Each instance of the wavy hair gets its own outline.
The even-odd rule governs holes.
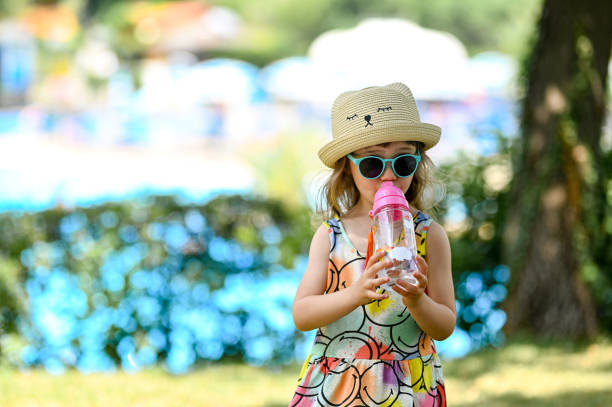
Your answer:
[[[360,197],[360,193],[355,184],[350,170],[348,157],[344,156],[337,161],[329,177],[321,189],[318,202],[317,215],[324,220],[337,216],[341,217],[357,204]],[[432,209],[444,198],[445,192],[444,184],[440,181],[436,175],[437,168],[424,150],[424,144],[420,142],[409,142],[417,147],[417,151],[422,157],[408,190],[404,195],[411,206],[421,211]]]

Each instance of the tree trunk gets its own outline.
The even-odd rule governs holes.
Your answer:
[[[581,235],[587,240],[594,235],[586,226],[584,209],[594,203],[585,201],[585,195],[600,201],[598,210],[605,210],[605,176],[600,176],[601,182],[586,182],[587,172],[601,165],[602,154],[600,144],[602,125],[605,111],[607,72],[612,35],[609,1],[583,0],[545,0],[536,42],[528,64],[526,96],[523,104],[521,128],[522,138],[510,196],[511,206],[505,230],[506,259],[513,272],[510,295],[506,307],[508,314],[507,332],[528,331],[537,336],[575,338],[594,336],[597,332],[597,317],[591,296],[581,277],[580,269],[585,256],[578,241]]]

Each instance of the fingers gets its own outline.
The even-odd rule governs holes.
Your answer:
[[[381,259],[386,255],[386,252],[382,250],[381,251],[377,251],[374,253],[373,253],[368,262],[366,265],[366,269],[377,262]]]
[[[402,279],[398,279],[393,287],[394,288],[396,287],[405,294],[409,294],[413,292],[417,287],[413,284],[407,281]]]
[[[379,261],[370,264],[364,271],[364,275],[365,275],[370,278],[375,276],[378,272],[386,268],[392,267],[393,261],[388,259],[387,260]],[[379,257],[380,260],[384,255],[384,254],[380,256]]]
[[[368,297],[374,300],[383,300],[388,298],[389,296],[389,294],[387,292],[379,293],[375,291],[369,291],[368,293]]]
[[[404,293],[404,295],[409,294],[414,294],[420,290],[424,290],[427,285],[427,277],[419,271],[412,274],[417,281],[415,285],[405,280],[399,279],[396,283],[394,287],[398,285]]]
[[[371,280],[373,287],[378,287],[385,283],[389,282],[390,280],[390,278],[386,276]]]
[[[419,256],[415,256],[416,258],[417,268],[418,266],[419,271],[425,275],[427,275],[428,269],[428,265],[426,261],[421,257]]]
[[[425,274],[424,275],[422,271],[420,271],[413,274],[417,281],[419,287],[423,287],[423,288],[427,287],[427,278]]]
[[[402,296],[406,296],[409,295],[408,291],[402,287],[399,283],[397,283],[392,286],[392,288],[393,290]]]

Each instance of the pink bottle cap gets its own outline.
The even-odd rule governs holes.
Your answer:
[[[390,206],[399,206],[409,210],[408,203],[401,189],[397,187],[390,181],[384,181],[378,190],[375,195],[373,207],[371,213],[372,217],[385,207]]]

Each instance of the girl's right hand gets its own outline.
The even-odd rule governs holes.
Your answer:
[[[390,280],[387,276],[378,278],[377,273],[382,270],[389,267],[393,264],[392,260],[379,261],[386,255],[386,251],[376,251],[370,258],[360,278],[354,283],[349,286],[353,293],[359,300],[359,305],[363,305],[375,300],[383,300],[389,297],[389,293],[377,293],[376,288]]]

